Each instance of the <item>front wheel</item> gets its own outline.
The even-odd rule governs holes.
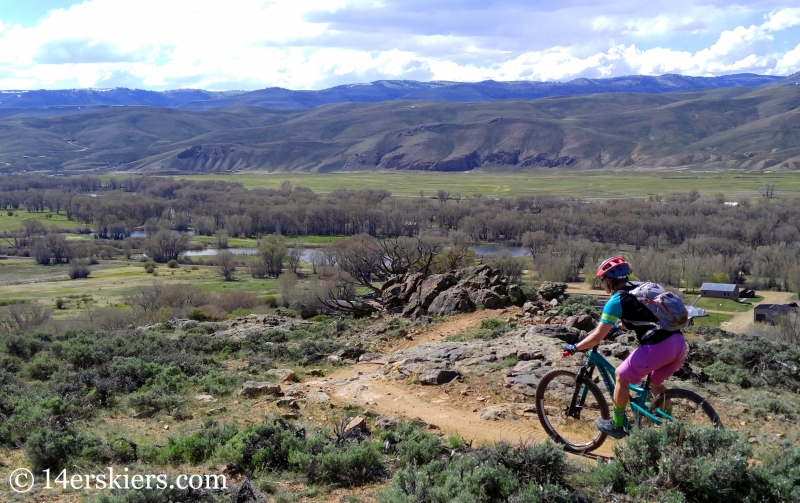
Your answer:
[[[565,446],[565,450],[575,453],[585,453],[596,449],[602,445],[607,435],[599,431],[595,425],[595,419],[610,417],[608,405],[601,391],[593,382],[587,380],[577,383],[577,375],[569,370],[558,369],[550,372],[543,376],[537,387],[536,398],[536,411],[543,428],[554,441]],[[577,388],[579,397],[574,408],[570,411],[570,405]]]
[[[677,421],[683,424],[690,424],[700,426],[712,426],[722,428],[722,423],[718,415],[709,402],[699,395],[691,391],[682,389],[668,389],[654,398],[649,410],[651,414],[663,421]]]

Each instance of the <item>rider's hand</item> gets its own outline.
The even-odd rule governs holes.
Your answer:
[[[564,351],[563,356],[566,357],[573,355],[574,353],[578,351],[576,345],[574,344],[568,344],[564,347]]]
[[[617,323],[613,324],[608,334],[609,336],[612,335],[613,335],[618,332],[621,328],[621,322],[615,322]]]

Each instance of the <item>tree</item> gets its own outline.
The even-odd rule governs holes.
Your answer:
[[[228,241],[229,235],[227,230],[221,229],[215,232],[215,241],[217,248],[222,249],[228,249]]]
[[[292,298],[293,290],[298,283],[298,279],[297,275],[291,272],[282,273],[278,278],[278,288],[282,301],[284,307],[289,307],[292,303]]]
[[[774,198],[775,183],[766,183],[760,187],[759,191],[764,198],[769,199]]]
[[[284,238],[275,234],[272,234],[262,237],[259,247],[259,257],[268,275],[278,277],[283,270],[283,266],[287,259],[288,253]]]
[[[176,233],[168,230],[161,230],[145,241],[144,248],[148,256],[155,261],[159,263],[165,263],[172,259],[177,260],[181,254],[188,250],[188,245],[190,238],[188,235]]]
[[[300,264],[302,254],[302,250],[296,246],[288,250],[287,257],[287,267],[292,273],[296,274]]]
[[[539,253],[541,253],[552,241],[552,236],[543,231],[526,231],[522,237],[522,246],[525,247],[533,258]]]
[[[222,276],[225,281],[233,281],[235,278],[236,265],[235,264],[235,255],[231,252],[227,250],[223,250],[216,255],[216,263],[218,267],[220,275]]]

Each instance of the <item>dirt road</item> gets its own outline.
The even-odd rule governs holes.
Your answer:
[[[536,417],[532,404],[510,403],[503,401],[488,389],[477,389],[461,382],[440,386],[427,386],[411,385],[386,378],[379,370],[387,363],[386,359],[341,368],[325,378],[305,382],[308,386],[322,388],[330,393],[332,402],[339,404],[355,404],[378,414],[420,419],[437,427],[446,434],[459,435],[468,442],[478,444],[502,441],[513,443],[531,441],[544,441],[547,437]],[[485,310],[454,316],[407,341],[403,341],[390,349],[387,354],[421,344],[442,341],[447,337],[478,326],[483,319],[511,316],[520,308],[512,308],[506,312]],[[482,408],[505,404],[514,407],[522,413],[514,420],[499,420],[491,421],[480,419],[479,412]],[[608,441],[596,454],[607,456],[611,454],[612,441]]]
[[[720,328],[730,332],[741,333],[745,331],[753,325],[754,316],[753,309],[744,312],[736,313],[732,319],[721,324]],[[759,291],[758,294],[764,297],[764,300],[754,304],[754,307],[760,304],[783,304],[791,302],[793,294],[789,292],[779,292]]]

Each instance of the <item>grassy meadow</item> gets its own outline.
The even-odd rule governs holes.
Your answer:
[[[191,180],[220,180],[238,182],[249,188],[277,188],[285,180],[325,193],[340,188],[354,189],[379,188],[389,190],[393,195],[405,197],[418,196],[421,191],[431,197],[440,189],[448,190],[450,194],[496,196],[546,195],[566,197],[597,198],[601,199],[643,197],[653,194],[685,193],[696,188],[704,197],[723,192],[728,198],[761,197],[759,190],[765,183],[775,184],[775,196],[800,194],[800,173],[701,172],[697,171],[653,170],[647,172],[607,171],[556,172],[537,170],[536,171],[491,173],[479,171],[458,173],[416,173],[403,172],[318,174],[252,173],[229,175],[180,175],[175,178]]]

